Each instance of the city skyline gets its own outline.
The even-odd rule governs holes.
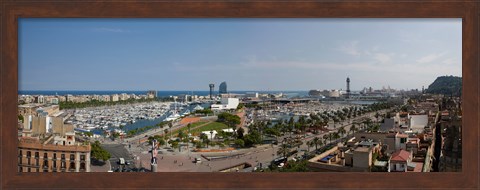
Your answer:
[[[439,76],[450,75],[461,76],[461,44],[462,34],[461,19],[19,19],[19,90],[143,90],[147,89],[164,90],[208,90],[208,84],[214,83],[216,87],[223,81],[227,82],[229,91],[249,90],[266,91],[307,91],[311,89],[345,89],[345,78],[350,77],[352,90],[360,90],[370,86],[376,89],[389,86],[396,89],[419,89],[423,86],[427,87]]]

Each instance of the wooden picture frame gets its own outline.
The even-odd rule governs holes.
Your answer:
[[[479,152],[480,148],[479,121],[479,33],[479,3],[474,1],[366,1],[328,2],[306,1],[293,2],[281,1],[180,1],[88,1],[76,0],[68,1],[56,0],[40,1],[18,0],[1,2],[1,48],[0,78],[1,108],[0,112],[1,160],[1,189],[41,188],[45,189],[100,188],[124,188],[143,189],[160,188],[168,189],[179,188],[270,188],[274,189],[313,188],[376,188],[380,189],[395,188],[406,188],[421,189],[430,188],[479,189]],[[462,18],[462,51],[463,102],[463,159],[462,172],[448,173],[278,173],[129,173],[17,173],[17,121],[18,63],[18,18],[172,18],[227,18],[234,17],[257,18],[430,18]]]

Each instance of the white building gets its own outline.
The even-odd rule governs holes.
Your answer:
[[[119,98],[118,94],[114,94],[110,96],[110,101],[115,102],[119,100]]]
[[[129,95],[125,93],[121,93],[123,94],[120,94],[119,99],[123,101],[129,99]]]
[[[58,104],[59,103],[59,99],[57,98],[51,98],[50,101],[51,104]]]
[[[259,96],[258,92],[247,92],[245,95],[245,97],[250,98],[258,98]]]
[[[337,98],[340,97],[340,91],[336,90],[331,90],[329,93],[329,97],[333,97]]]
[[[423,133],[424,129],[428,124],[428,115],[409,115],[410,123],[410,129],[415,133]]]
[[[393,153],[389,161],[389,165],[388,172],[405,172],[409,169],[407,168],[412,168],[412,163],[411,164],[412,158],[412,153],[408,151],[402,150],[396,151],[398,152]],[[414,166],[413,166],[414,169],[416,167]]]
[[[239,99],[237,98],[222,98],[221,100],[221,104],[212,104],[211,107],[212,110],[223,110],[236,109],[238,107],[239,103]]]
[[[213,140],[215,137],[217,133],[217,131],[215,130],[211,130],[213,131],[202,131],[202,134],[204,134],[209,138],[207,139]]]

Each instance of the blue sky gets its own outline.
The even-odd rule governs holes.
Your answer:
[[[223,81],[227,82],[229,90],[299,90],[322,89],[345,89],[345,80],[348,75],[351,79],[351,89],[358,90],[368,87],[378,88],[389,86],[398,89],[408,89],[426,87],[438,76],[447,75],[461,76],[462,34],[461,19],[37,19],[29,18],[19,20],[19,90],[26,90],[208,90],[208,83],[215,83],[217,87]]]

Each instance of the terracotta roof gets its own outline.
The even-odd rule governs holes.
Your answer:
[[[392,154],[392,156],[390,160],[393,161],[398,161],[407,162],[407,160],[408,160],[410,156],[410,152],[403,150],[399,150],[401,151],[398,151]]]

